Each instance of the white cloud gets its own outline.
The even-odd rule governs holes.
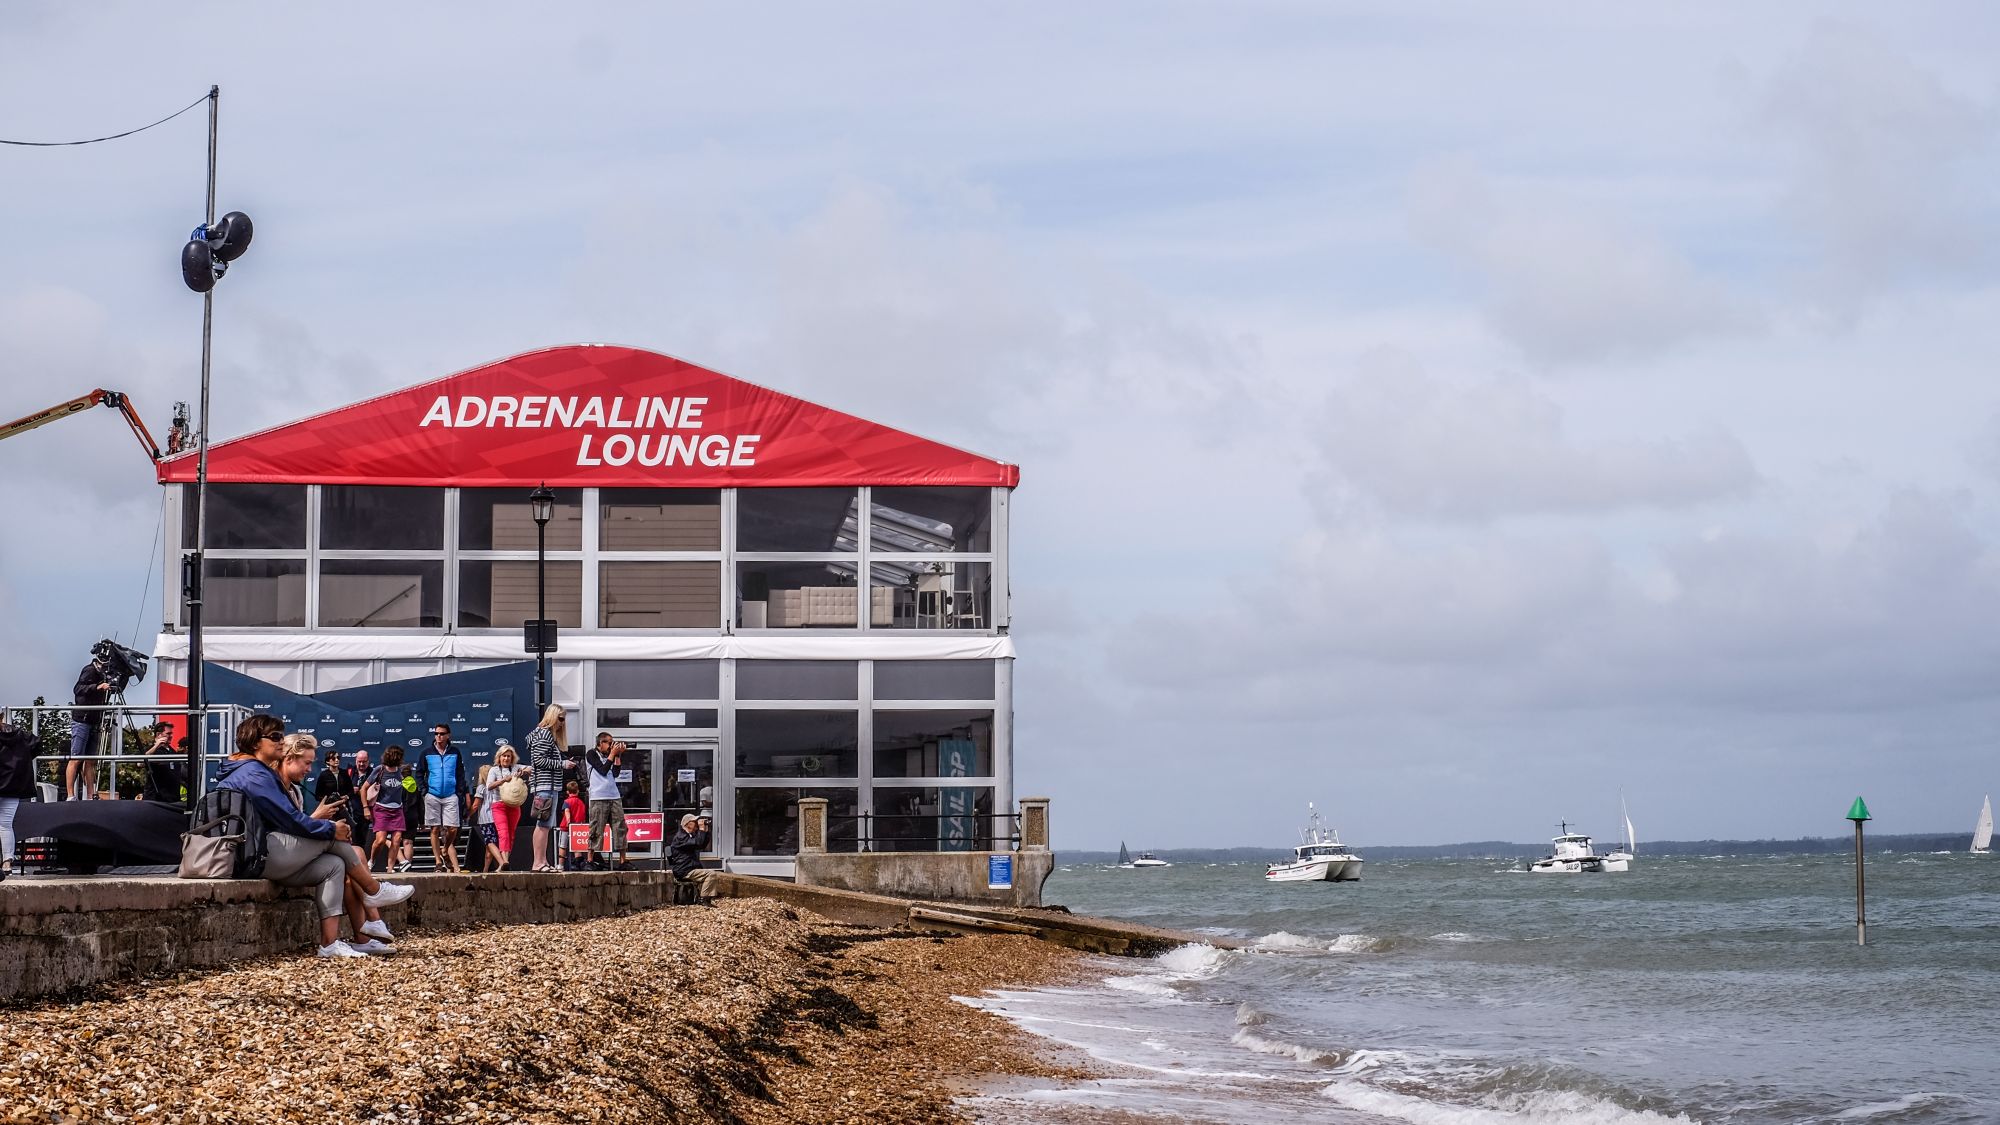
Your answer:
[[[1322,502],[1339,511],[1351,498],[1365,498],[1395,516],[1444,520],[1485,520],[1512,514],[1595,514],[1633,507],[1675,508],[1746,494],[1758,479],[1747,452],[1732,436],[1715,428],[1676,439],[1581,442],[1567,434],[1562,407],[1524,378],[1501,376],[1459,385],[1434,378],[1402,356],[1378,353],[1364,362],[1359,372],[1331,386],[1311,434],[1324,471],[1320,478]]]
[[[1417,232],[1460,262],[1480,282],[1492,327],[1535,362],[1556,365],[1645,360],[1701,340],[1740,334],[1758,328],[1762,316],[1717,277],[1705,275],[1660,237],[1588,210],[1580,200],[1518,189],[1506,190],[1475,170],[1455,162],[1431,166],[1413,184],[1411,214]]]
[[[1771,78],[1756,108],[1762,123],[1780,142],[1790,166],[1781,218],[1808,237],[1816,263],[1813,284],[1821,301],[1838,317],[1854,316],[1868,297],[1887,289],[1992,271],[1994,228],[1986,196],[1995,161],[1996,110],[1990,89],[1975,95],[1957,90],[1903,49],[1884,30],[1823,21],[1808,34],[1799,50]]]

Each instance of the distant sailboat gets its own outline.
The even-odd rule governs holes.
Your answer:
[[[1985,798],[1974,832],[1970,849],[1973,854],[1989,854],[1991,850],[1991,842],[1993,830],[1993,816],[1990,795]]]
[[[1636,857],[1636,834],[1621,790],[1621,814],[1625,835],[1625,844],[1623,848],[1614,850],[1603,857],[1603,870],[1611,872],[1629,871]]]
[[[1125,842],[1121,841],[1117,862],[1117,866],[1121,868],[1130,868],[1133,866],[1131,856]]]

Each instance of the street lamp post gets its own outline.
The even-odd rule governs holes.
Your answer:
[[[538,664],[537,678],[538,692],[538,722],[541,713],[545,712],[551,701],[548,666],[548,635],[545,598],[545,551],[546,525],[552,519],[555,496],[544,482],[529,497],[532,516],[537,527],[537,615],[535,633]]]

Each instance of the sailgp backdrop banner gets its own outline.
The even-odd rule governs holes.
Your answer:
[[[208,473],[211,481],[432,486],[679,487],[910,485],[1015,486],[1019,468],[902,432],[659,354],[614,346],[567,346],[532,352],[210,447]],[[162,483],[192,483],[197,469],[191,452],[159,462]]]

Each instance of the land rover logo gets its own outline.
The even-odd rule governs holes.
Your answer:
[[[816,774],[820,772],[822,763],[819,755],[807,755],[801,761],[801,768],[804,773]]]

